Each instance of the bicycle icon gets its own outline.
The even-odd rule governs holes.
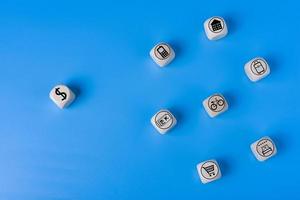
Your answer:
[[[210,98],[208,101],[209,107],[212,111],[217,112],[218,112],[222,111],[225,106],[225,101],[223,97],[219,95],[215,95],[211,97]]]

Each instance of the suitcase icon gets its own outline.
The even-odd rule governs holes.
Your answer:
[[[262,61],[256,60],[253,62],[253,67],[257,73],[259,75],[264,74],[266,70],[265,69],[261,62]]]

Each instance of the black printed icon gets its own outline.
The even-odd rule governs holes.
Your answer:
[[[206,179],[215,179],[213,178],[217,177],[218,173],[219,173],[219,169],[216,163],[212,161],[208,161],[203,164],[202,164],[201,168],[201,172],[202,176]]]
[[[223,29],[222,20],[218,18],[215,18],[211,19],[209,23],[209,27],[211,31],[217,33],[222,31]]]
[[[215,175],[214,169],[214,165],[210,165],[206,167],[203,167],[206,172],[207,172],[210,177]]]
[[[262,153],[265,157],[266,156],[270,153],[272,152],[272,150],[270,146],[267,145],[269,144],[266,144],[262,146],[261,145]]]
[[[163,126],[168,122],[171,120],[171,116],[168,114],[163,115],[160,119],[158,119],[157,123],[161,126]]]
[[[167,58],[169,55],[169,54],[163,46],[159,46],[157,49],[157,51],[163,58]]]
[[[256,75],[263,75],[267,70],[267,65],[265,61],[261,59],[258,59],[254,60],[251,64],[251,71]]]
[[[266,138],[264,138],[262,139],[258,142],[256,146],[256,150],[260,156],[264,157],[268,157],[272,155],[274,152],[274,145],[272,141]]]
[[[157,126],[161,129],[167,129],[171,127],[173,123],[173,118],[172,114],[166,111],[162,111],[158,113],[157,113],[155,117],[155,122]]]
[[[160,44],[157,46],[156,47],[154,51],[156,52],[154,52],[157,58],[161,60],[167,59],[170,55],[170,47],[169,49],[168,45],[164,44]]]
[[[208,101],[208,105],[211,111],[215,112],[219,112],[223,110],[225,106],[225,102],[224,98],[220,95],[214,95],[210,97]]]
[[[58,88],[55,88],[55,94],[61,96],[62,97],[61,101],[65,100],[67,98],[67,94],[65,92],[61,92],[60,89],[60,87],[56,87]]]

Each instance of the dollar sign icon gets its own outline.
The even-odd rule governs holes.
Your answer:
[[[64,92],[61,92],[59,87],[54,89],[56,90],[55,91],[56,95],[58,95],[62,96],[62,97],[61,101],[65,100],[67,96],[68,95]]]

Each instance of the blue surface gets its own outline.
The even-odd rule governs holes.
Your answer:
[[[177,0],[127,1],[0,1],[0,58],[1,62],[0,85],[1,94],[0,159],[0,200],[17,199],[74,199],[79,200],[96,199],[107,200],[122,199],[150,199],[259,199],[264,196],[274,199],[299,199],[300,137],[300,110],[298,105],[300,77],[299,44],[300,27],[298,21],[300,4],[295,1],[280,3],[255,0],[244,2],[234,0],[220,1],[181,1]],[[256,161],[248,145],[265,135],[272,137],[279,148],[277,156],[263,163]],[[65,83],[73,89],[79,98],[66,110],[59,110],[48,97],[49,92],[56,83]],[[244,73],[243,65],[255,56],[265,57],[270,65],[271,75],[257,83],[250,82]],[[157,133],[150,123],[151,116],[162,107],[170,109],[178,119],[178,125],[168,134],[163,136]],[[214,15],[224,16],[230,30],[228,36],[218,41],[209,41],[204,34],[203,25],[205,19]],[[169,42],[175,49],[177,57],[168,67],[162,69],[156,66],[149,56],[150,49],[159,41]],[[196,169],[197,162],[212,158],[219,160],[223,176],[221,180],[205,185],[201,184]],[[214,119],[209,118],[202,106],[202,100],[214,92],[221,92],[228,99],[230,108],[226,113]]]

